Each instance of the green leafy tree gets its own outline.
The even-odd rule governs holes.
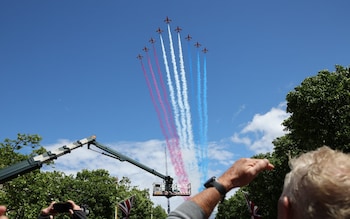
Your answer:
[[[40,148],[40,142],[42,139],[39,135],[19,134],[17,134],[17,139],[13,140],[7,138],[3,141],[5,142],[0,142],[0,155],[2,159],[0,161],[0,168],[2,168],[26,159],[31,155],[35,154],[40,153],[44,150],[41,146]],[[33,151],[32,153],[28,155],[18,153],[22,150],[28,150],[32,151],[30,149],[34,150]]]
[[[244,196],[242,192],[242,189],[240,189],[235,193],[236,194],[218,205],[218,211],[216,215],[216,218],[221,219],[230,219],[239,218],[243,219],[246,218],[250,218],[248,209]]]
[[[160,219],[165,219],[167,216],[167,214],[163,208],[159,205],[158,205],[154,208],[153,209],[153,213],[152,211],[153,218]]]
[[[330,72],[326,70],[319,72],[316,76],[305,79],[303,82],[287,95],[287,111],[292,115],[283,123],[291,133],[291,137],[298,143],[298,148],[307,151],[312,150],[324,145],[350,153],[350,75],[349,68],[345,68],[337,64],[335,72]]]

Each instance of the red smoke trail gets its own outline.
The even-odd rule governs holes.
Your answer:
[[[140,60],[141,64],[145,79],[146,79],[147,84],[152,101],[153,104],[155,108],[160,125],[162,132],[166,139],[167,145],[170,145],[168,139],[169,139],[167,133],[164,128],[161,115],[156,102],[151,85],[151,84],[147,75],[147,73],[143,63],[142,60]]]
[[[145,53],[147,54],[147,58],[149,67],[153,81],[154,88],[155,88],[159,103],[161,107],[164,114],[165,124],[166,122],[166,128],[167,126],[169,133],[170,131],[170,135],[173,135],[171,127],[169,123],[169,119],[167,111],[164,106],[163,100],[159,90],[158,85],[153,69],[151,62],[151,60],[148,54],[149,53]],[[169,137],[168,140],[169,142]]]

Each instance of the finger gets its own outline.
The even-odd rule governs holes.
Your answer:
[[[257,167],[257,172],[260,172],[264,170],[270,170],[274,168],[274,166],[268,161],[270,160],[264,159],[258,159],[255,164],[256,169]]]
[[[73,210],[80,210],[81,209],[79,205],[77,205],[74,201],[70,200],[66,201],[70,203],[71,203],[73,208]]]
[[[264,160],[266,163],[266,168],[264,169],[270,170],[274,168],[274,165],[270,163],[271,162],[267,159],[264,159]]]
[[[6,206],[2,205],[0,205],[0,216],[3,215],[5,215],[6,211]]]
[[[54,204],[57,202],[54,201],[52,202],[51,202],[49,206],[47,207],[51,209],[52,209]]]

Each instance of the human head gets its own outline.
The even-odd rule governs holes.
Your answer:
[[[324,146],[316,150],[303,154],[297,158],[290,160],[291,171],[286,175],[282,194],[279,203],[279,218],[307,219],[322,218],[335,218],[333,219],[350,218],[350,155],[337,151],[333,150],[326,146]]]

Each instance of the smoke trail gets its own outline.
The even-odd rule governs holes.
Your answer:
[[[140,59],[142,68],[144,75],[144,76],[146,80],[149,91],[152,101],[153,104],[155,108],[160,125],[162,132],[166,139],[167,145],[169,145],[168,136],[163,125],[162,118],[156,102],[154,96],[152,89],[151,84],[147,75],[147,72],[142,61]]]
[[[202,96],[201,88],[202,90],[201,81],[201,75],[200,60],[200,56],[198,48],[197,50],[197,103],[199,123],[199,132],[200,146],[202,145],[203,141],[203,122],[202,107],[201,94]],[[203,157],[201,153],[201,158]]]
[[[203,149],[204,143],[203,123],[203,118],[202,99],[202,88],[201,84],[202,80],[201,81],[200,54],[199,49],[197,49],[197,101],[199,124],[199,142],[200,158],[199,167],[200,165],[201,178],[201,182],[205,182],[203,181],[207,179],[204,178],[204,173],[205,171],[203,159],[204,157],[204,153]]]
[[[198,168],[198,164],[193,136],[192,123],[191,114],[191,110],[188,99],[188,93],[187,82],[186,78],[184,61],[183,56],[181,40],[180,34],[178,31],[178,40],[179,54],[180,72],[182,84],[182,92],[184,103],[185,112],[186,120],[186,124],[188,140],[187,142],[188,146],[185,150],[186,157],[189,158],[187,164],[188,171],[195,171],[197,174],[199,170]],[[192,181],[196,180],[200,181],[197,177],[197,179],[192,178]]]
[[[171,60],[172,60],[174,74],[176,90],[177,92],[177,102],[180,110],[181,124],[181,129],[178,130],[182,133],[183,138],[180,138],[180,142],[183,147],[187,146],[185,144],[187,141],[188,143],[187,139],[186,126],[185,113],[181,90],[180,82],[178,73],[176,61],[174,49],[171,32],[170,30],[170,26],[168,23],[168,31],[170,47]]]
[[[191,99],[190,97],[191,102],[194,102],[194,92],[195,94],[194,90],[195,86],[194,85],[193,73],[192,62],[192,54],[191,50],[190,37],[188,40],[188,52],[189,62],[190,78],[190,84],[191,90],[190,95]]]
[[[185,115],[186,125],[188,137],[188,147],[192,150],[194,149],[193,136],[192,123],[190,107],[188,100],[188,93],[187,82],[185,73],[185,69],[183,57],[181,40],[180,33],[178,33],[178,40],[179,54],[180,72],[182,83],[182,92],[184,104]]]
[[[163,94],[164,94],[164,100],[166,108],[165,112],[167,112],[165,117],[169,117],[170,126],[170,130],[172,137],[173,138],[174,138],[176,142],[174,143],[178,144],[178,138],[179,138],[177,134],[175,125],[174,124],[174,119],[170,105],[167,95],[167,90],[166,92],[165,84],[163,79],[162,72],[160,66],[159,61],[154,44],[152,44],[153,48],[155,61],[157,66],[158,74],[159,79]]]
[[[175,119],[175,123],[178,130],[181,130],[181,127],[179,119],[179,111],[177,103],[176,105],[175,94],[173,84],[171,78],[169,67],[166,54],[164,43],[163,39],[161,34],[160,33],[160,38],[162,50],[163,57],[166,73],[167,77],[167,81],[169,89],[169,93],[170,97],[174,112]],[[182,139],[182,137],[181,132],[178,132],[179,138]]]
[[[196,112],[196,104],[194,104],[195,102],[195,88],[193,75],[193,71],[192,64],[193,66],[192,59],[191,44],[190,42],[191,38],[192,37],[188,36],[188,43],[187,43],[189,62],[190,80],[190,103],[192,103],[193,104],[190,110],[192,114],[192,112]],[[197,134],[198,132],[197,127],[195,122],[196,120],[196,118],[192,118],[193,120],[192,128],[193,132],[193,138],[195,143],[198,143],[197,137],[198,138]],[[196,154],[198,154],[198,150],[196,150]]]
[[[207,139],[208,129],[208,125],[207,98],[207,75],[206,56],[204,52],[203,67],[203,107],[204,123],[203,138],[204,136],[203,143],[203,176],[204,180],[207,179],[208,165],[208,144]]]
[[[195,80],[193,74],[193,68],[192,55],[191,48],[192,46],[190,42],[191,38],[189,35],[186,39],[188,40],[187,46],[188,50],[189,63],[190,77],[190,97],[191,109],[190,109],[192,113],[197,113],[198,104],[194,104],[196,103],[195,94]],[[193,137],[195,146],[195,156],[198,163],[198,169],[201,165],[201,148],[196,145],[200,145],[199,140],[199,133],[198,126],[199,128],[198,121],[199,121],[197,117],[193,116],[192,118],[191,116],[193,123],[192,122]]]
[[[152,78],[154,86],[158,99],[160,105],[164,114],[164,116],[165,122],[169,132],[170,132],[170,135],[172,135],[172,129],[169,123],[168,114],[166,110],[163,102],[162,97],[159,90],[157,81],[155,77],[155,76],[151,62],[151,60],[147,52],[146,51],[148,63]]]

